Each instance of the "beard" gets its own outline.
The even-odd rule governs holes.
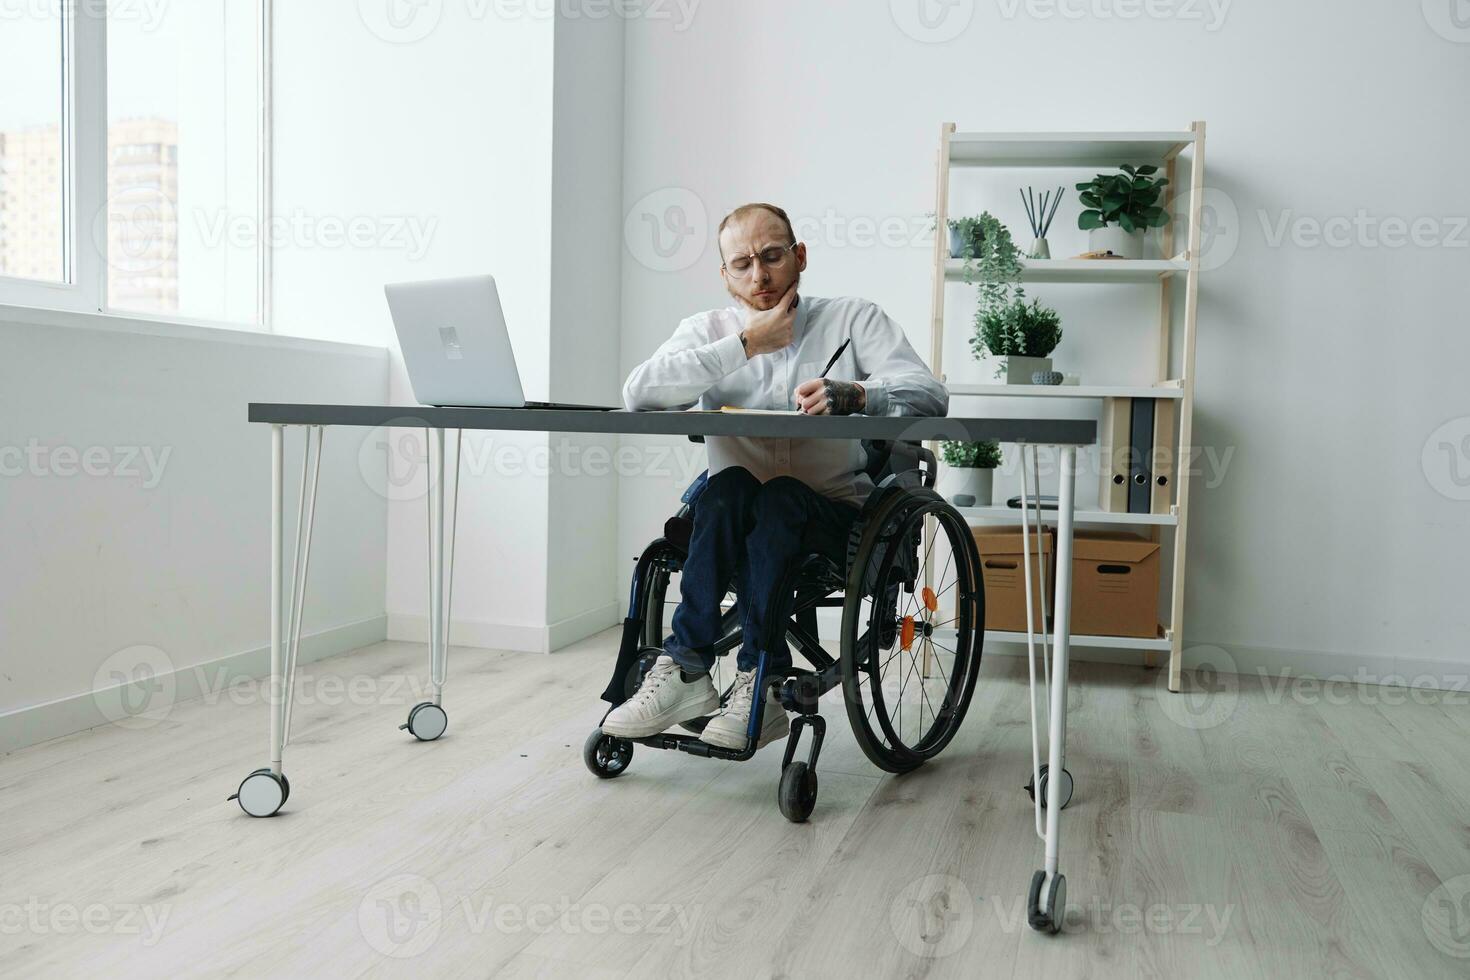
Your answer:
[[[758,301],[747,297],[737,290],[730,280],[725,280],[727,291],[731,297],[737,299],[737,305],[744,306],[749,306],[761,311],[772,309],[786,290],[794,287],[799,291],[802,273],[798,272],[791,285],[782,290],[764,306],[758,305]]]

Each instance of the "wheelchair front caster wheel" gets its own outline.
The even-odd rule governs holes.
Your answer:
[[[1072,799],[1074,787],[1073,777],[1067,769],[1063,768],[1062,773],[1062,778],[1058,783],[1058,788],[1061,808],[1065,809]],[[1048,765],[1044,763],[1040,767],[1040,778],[1039,789],[1041,805],[1046,808],[1049,794],[1048,789],[1049,784]],[[1038,788],[1034,777],[1024,787],[1033,801],[1037,799]]]
[[[589,770],[599,778],[610,779],[621,775],[626,771],[633,755],[633,743],[629,740],[615,736],[605,735],[600,728],[593,731],[584,743],[583,760]]]
[[[430,702],[425,702],[417,705],[411,710],[406,723],[400,726],[400,730],[408,730],[419,741],[432,741],[438,739],[447,730],[447,714],[442,707]]]
[[[778,803],[782,814],[791,822],[798,823],[805,822],[813,811],[818,791],[818,780],[815,771],[811,770],[806,762],[796,761],[786,766],[782,773],[778,793]]]
[[[1056,934],[1062,929],[1066,908],[1066,885],[1065,876],[1059,873],[1054,875],[1049,885],[1043,888],[1046,876],[1044,871],[1038,870],[1033,875],[1028,895],[1027,913],[1030,926],[1036,931]]]
[[[237,801],[244,812],[253,817],[268,817],[276,814],[289,798],[290,788],[289,780],[283,774],[277,775],[269,768],[261,768],[254,771],[243,780],[236,793],[228,799]]]

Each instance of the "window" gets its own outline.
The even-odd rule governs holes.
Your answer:
[[[192,0],[188,3],[152,5],[116,0],[109,5],[107,28],[107,306],[114,310],[248,324],[259,321],[257,298],[262,220],[258,210],[260,61],[255,4],[231,0]]]
[[[264,69],[271,0],[190,0],[186,3],[148,3],[137,0],[31,0],[0,2],[0,304],[117,312],[254,326],[262,325],[268,259],[262,238],[268,145],[262,145],[269,117]]]
[[[0,276],[59,283],[68,280],[65,233],[65,181],[63,51],[65,36],[60,5],[22,4],[9,14],[0,11],[0,117]]]

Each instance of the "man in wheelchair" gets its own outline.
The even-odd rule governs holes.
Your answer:
[[[760,653],[780,584],[790,565],[814,553],[844,565],[850,532],[873,485],[865,449],[855,440],[707,437],[708,479],[685,495],[694,515],[671,634],[634,695],[608,713],[600,729],[607,735],[637,740],[720,710],[721,696],[710,679],[716,643],[724,633],[722,601],[733,582],[743,620],[734,681],[721,712],[703,727],[702,741],[728,750],[746,747]],[[720,273],[735,304],[684,319],[669,340],[629,375],[622,393],[628,410],[740,407],[838,414],[941,416],[948,412],[948,393],[910,346],[899,326],[874,303],[854,298],[823,299],[797,294],[809,258],[785,211],[770,204],[749,204],[735,210],[719,225]],[[790,726],[784,706],[767,693],[757,747],[787,736]],[[785,643],[766,651],[766,676],[778,676],[791,666]],[[823,372],[840,347],[842,355]]]

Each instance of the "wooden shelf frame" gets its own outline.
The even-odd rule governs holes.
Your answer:
[[[1196,120],[1185,131],[1010,133],[959,132],[953,122],[942,125],[936,165],[935,239],[932,283],[931,368],[944,381],[945,287],[962,277],[963,263],[948,257],[949,184],[955,169],[982,167],[1010,169],[1115,167],[1121,162],[1159,165],[1169,181],[1174,219],[1162,231],[1162,253],[1173,258],[1150,260],[1025,260],[1022,281],[1045,283],[1112,283],[1151,286],[1159,290],[1159,325],[1154,386],[1062,386],[1040,389],[1030,386],[950,384],[951,394],[966,397],[1040,397],[1063,398],[1145,397],[1178,398],[1176,504],[1167,515],[1127,515],[1078,512],[1077,522],[1145,525],[1155,541],[1165,527],[1173,527],[1174,549],[1169,585],[1169,619],[1162,638],[1156,640],[1073,636],[1073,645],[1143,650],[1149,664],[1156,653],[1168,652],[1168,687],[1180,691],[1190,479],[1188,448],[1192,445],[1196,340],[1199,289],[1201,221],[1205,174],[1205,122]],[[1169,379],[1173,323],[1172,292],[1175,280],[1182,277],[1184,292],[1179,379]],[[1176,251],[1175,230],[1179,220],[1181,199],[1187,216],[1188,240],[1183,251]],[[1189,150],[1187,198],[1181,193],[1177,175],[1182,153]],[[1003,508],[971,508],[983,520]]]

